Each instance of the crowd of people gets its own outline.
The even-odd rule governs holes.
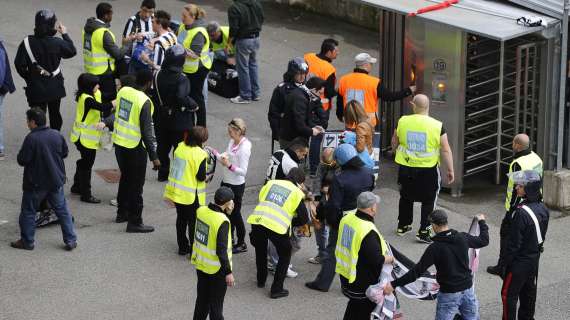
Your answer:
[[[279,150],[273,150],[257,206],[246,218],[251,227],[249,240],[255,251],[257,288],[265,288],[269,270],[275,273],[269,296],[275,299],[289,296],[284,279],[297,276],[290,258],[300,247],[301,240],[314,230],[317,252],[308,262],[322,266],[314,280],[305,284],[308,289],[328,292],[338,272],[343,293],[349,300],[343,319],[368,319],[376,306],[365,294],[368,287],[379,282],[383,266],[396,262],[375,223],[380,199],[374,192],[378,182],[372,171],[375,163],[373,136],[379,123],[379,100],[394,101],[410,97],[413,114],[401,117],[390,141],[398,168],[400,195],[396,235],[403,236],[412,231],[414,202],[421,202],[421,216],[416,240],[429,245],[420,260],[405,276],[386,283],[383,290],[386,295],[416,279],[434,264],[440,289],[435,319],[479,319],[478,305],[468,259],[468,249],[488,246],[489,236],[484,214],[477,216],[481,235],[475,236],[450,229],[446,212],[435,205],[442,183],[440,162],[445,170],[444,183],[454,182],[454,163],[444,123],[429,115],[429,97],[416,91],[415,84],[396,92],[386,88],[381,79],[370,74],[377,59],[365,52],[354,56],[355,70],[338,78],[333,63],[339,54],[339,42],[331,38],[323,40],[319,53],[310,52],[289,61],[281,83],[274,88],[267,113],[273,146],[277,142]],[[80,153],[70,193],[78,194],[82,202],[93,204],[102,202],[92,194],[91,175],[97,152],[110,136],[121,175],[116,200],[116,223],[127,222],[126,233],[149,233],[155,229],[143,223],[143,190],[149,158],[160,182],[166,182],[163,199],[177,211],[176,234],[179,255],[188,256],[197,269],[197,297],[193,319],[223,319],[223,304],[227,287],[234,285],[232,255],[248,251],[242,205],[252,146],[244,119],[235,117],[227,125],[228,145],[222,152],[207,146],[207,75],[215,63],[238,70],[239,95],[229,101],[240,104],[260,101],[257,54],[264,15],[258,0],[235,0],[228,9],[228,26],[205,21],[206,12],[194,3],[182,6],[180,24],[175,23],[168,12],[156,9],[155,0],[143,0],[139,11],[128,19],[120,42],[109,28],[114,15],[111,3],[98,3],[95,16],[86,20],[82,37],[84,72],[77,78],[76,107],[70,138]],[[64,159],[69,155],[66,139],[58,132],[64,123],[58,107],[66,94],[60,61],[76,56],[76,47],[53,10],[44,9],[36,12],[34,33],[22,40],[13,63],[17,72],[26,82],[26,95],[30,108],[26,114],[29,132],[16,159],[24,169],[20,238],[10,244],[16,249],[34,250],[36,213],[49,206],[57,216],[62,229],[65,250],[75,250],[78,242],[64,193],[65,175]],[[538,265],[548,224],[548,211],[541,201],[542,161],[531,149],[528,136],[519,133],[513,141],[514,159],[510,167],[505,217],[501,226],[501,251],[498,265],[487,270],[503,277],[503,319],[516,319],[519,299],[518,319],[533,319]],[[5,48],[0,44],[0,105],[5,94],[15,92]],[[322,147],[335,99],[337,119],[345,125],[336,145]],[[222,168],[222,183],[208,204],[205,188],[211,181],[217,164]],[[0,129],[0,158],[4,155],[2,134]]]

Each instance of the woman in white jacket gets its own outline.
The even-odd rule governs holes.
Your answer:
[[[228,125],[228,134],[230,138],[226,151],[218,156],[218,159],[223,166],[223,177],[221,185],[231,188],[234,194],[234,203],[235,205],[230,217],[232,229],[235,228],[237,239],[233,239],[234,246],[232,250],[234,254],[248,251],[245,242],[245,227],[241,213],[242,199],[245,188],[245,180],[248,168],[252,145],[250,141],[245,137],[246,131],[246,125],[243,119],[239,118],[233,118]]]

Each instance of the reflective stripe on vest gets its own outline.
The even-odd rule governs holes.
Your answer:
[[[295,214],[297,208],[304,197],[303,191],[290,181],[284,180],[270,180],[262,188],[259,195],[259,203],[255,208],[252,214],[248,217],[247,222],[251,224],[260,225],[279,234],[286,234],[291,225],[292,220]]]
[[[220,43],[211,40],[211,48],[213,52],[219,51],[221,50],[225,50],[228,45],[229,37],[229,27],[227,26],[221,26],[220,29],[222,36],[222,42]],[[235,48],[231,45],[229,52],[230,55],[235,54]]]
[[[208,157],[207,153],[201,148],[196,146],[192,147],[188,146],[183,142],[180,142],[174,152],[174,156],[171,162],[168,180],[164,193],[164,197],[178,204],[189,205],[194,203],[196,199],[196,194],[198,197],[198,205],[206,205],[206,183],[203,181],[198,181],[196,175],[202,162]]]
[[[113,136],[113,143],[126,148],[132,149],[139,145],[141,140],[140,115],[142,108],[147,101],[150,101],[152,115],[154,108],[153,103],[145,93],[130,87],[125,86],[121,88],[117,94],[117,104],[115,114],[115,118]]]
[[[335,251],[336,260],[337,262],[335,271],[345,278],[351,283],[355,281],[357,273],[358,254],[360,250],[363,239],[372,231],[378,235],[380,242],[381,250],[381,254],[385,256],[387,249],[387,244],[373,222],[361,219],[354,214],[349,214],[341,219]]]
[[[528,170],[532,170],[538,173],[542,178],[543,174],[543,163],[540,157],[535,153],[531,150],[530,154],[514,159],[511,163],[509,167],[509,174],[513,172],[513,167],[516,162],[519,166],[521,171]],[[516,207],[520,203],[520,199],[518,196],[512,207],[511,204],[514,186],[514,182],[511,177],[509,177],[507,187],[507,193],[505,201],[505,208],[506,212],[511,212],[511,209]]]
[[[98,75],[105,73],[109,67],[113,72],[115,69],[115,59],[107,53],[103,46],[103,40],[105,32],[109,32],[114,42],[115,42],[115,37],[109,28],[99,28],[91,34],[86,34],[84,30],[82,34],[83,52],[84,68],[87,73]]]
[[[205,206],[201,206],[197,211],[196,222],[192,254],[191,263],[195,265],[198,270],[208,274],[215,274],[220,270],[221,264],[218,256],[216,252],[217,246],[217,239],[219,229],[224,222],[230,223],[228,217],[223,213],[212,210]],[[227,253],[231,269],[232,265],[232,261],[231,228],[228,227],[228,232],[227,237],[228,241],[227,246]]]
[[[90,97],[100,103],[101,101],[101,92],[97,91],[94,96],[89,95],[85,93],[81,94],[77,102],[75,120],[71,131],[70,138],[71,142],[75,143],[80,140],[81,145],[89,149],[98,149],[100,146],[100,139],[103,131],[98,129],[96,125],[101,121],[101,111],[94,109],[90,109],[86,116],[84,117],[85,110],[85,100]],[[83,118],[85,119],[82,123]]]
[[[353,72],[340,78],[339,82],[338,93],[343,98],[344,108],[349,101],[354,100],[358,101],[364,108],[364,111],[368,114],[370,123],[375,127],[378,122],[378,104],[379,102],[377,94],[378,87],[382,80],[365,73],[359,72]]]
[[[398,164],[410,167],[431,168],[439,164],[440,156],[440,144],[442,123],[439,121],[426,115],[413,114],[415,115],[402,116],[399,121],[397,127],[397,134],[399,145],[396,151],[396,156],[395,160]]]
[[[308,65],[308,78],[315,76],[320,78],[326,81],[330,76],[336,72],[335,67],[329,62],[320,58],[314,53],[308,53],[304,55],[304,59]],[[324,111],[331,109],[332,104],[330,100],[327,102],[322,104]],[[321,99],[326,99],[324,92],[321,96]]]
[[[193,40],[196,35],[200,32],[205,38],[205,42],[200,52],[195,53],[200,55],[199,58],[191,58],[190,56],[186,56],[185,62],[183,68],[183,73],[191,74],[197,72],[201,61],[205,68],[211,69],[212,65],[212,60],[209,54],[210,40],[207,31],[204,27],[197,27],[187,30],[184,24],[182,24],[179,29],[178,36],[178,42],[182,44],[187,50],[191,49],[190,47]]]

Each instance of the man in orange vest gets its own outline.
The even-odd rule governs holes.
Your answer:
[[[382,79],[369,75],[372,69],[372,65],[376,63],[377,59],[372,57],[367,53],[361,53],[355,56],[355,67],[354,71],[340,78],[339,82],[336,113],[339,121],[343,122],[344,106],[351,100],[355,100],[361,103],[369,117],[369,121],[374,127],[379,123],[378,112],[378,100],[389,101],[395,101],[400,100],[414,93],[416,89],[414,85],[397,92],[393,92],[387,89],[382,83]]]
[[[330,109],[332,105],[332,99],[336,94],[336,68],[332,65],[332,61],[336,59],[339,51],[338,47],[339,43],[334,39],[329,38],[322,41],[320,54],[312,53],[305,53],[304,58],[309,68],[307,78],[318,77],[326,81],[324,93],[321,95],[322,107],[326,114],[326,123],[319,123],[323,128],[327,129]],[[320,147],[323,138],[323,134],[311,137],[310,148],[310,171],[311,175],[315,175],[320,161]]]

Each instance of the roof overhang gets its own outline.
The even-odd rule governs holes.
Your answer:
[[[489,38],[501,41],[506,41],[521,36],[544,30],[555,26],[559,24],[559,20],[549,16],[537,14],[536,12],[504,3],[495,1],[483,0],[460,0],[458,4],[439,10],[429,12],[413,17],[416,19],[423,19],[439,23],[453,27]],[[405,15],[416,11],[421,8],[444,2],[441,0],[358,0],[359,2],[385,10]],[[533,27],[527,27],[517,24],[516,19],[526,16],[539,16],[547,26]]]
[[[509,1],[532,10],[534,10],[543,14],[558,18],[558,19],[562,19],[563,16],[564,2],[563,0],[509,0]]]

